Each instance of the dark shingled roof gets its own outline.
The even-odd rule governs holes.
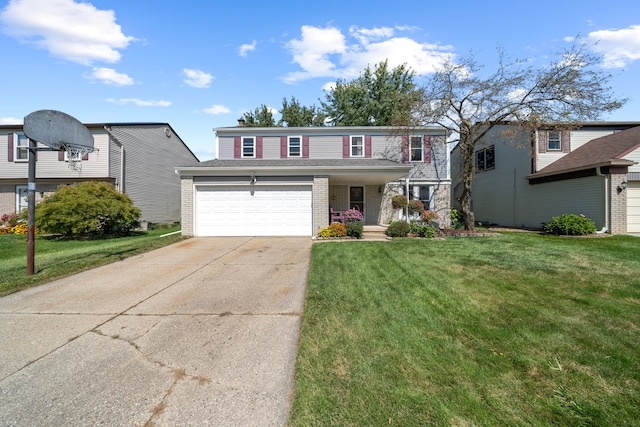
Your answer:
[[[540,175],[544,175],[560,173],[572,170],[583,169],[613,162],[617,160],[623,160],[625,156],[636,149],[640,148],[640,125],[626,130],[592,140],[573,151],[537,172],[528,176],[534,178]]]

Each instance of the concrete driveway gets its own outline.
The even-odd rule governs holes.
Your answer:
[[[311,242],[310,238],[196,238],[8,296],[0,299],[0,426],[207,426],[278,426],[286,423],[290,401],[298,335],[308,275]]]

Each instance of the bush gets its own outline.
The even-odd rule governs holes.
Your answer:
[[[452,228],[457,229],[459,229],[464,228],[463,219],[463,213],[459,210],[455,208],[451,208],[450,213],[451,220],[451,224]]]
[[[392,221],[389,225],[385,232],[387,236],[394,237],[406,237],[410,231],[410,225],[405,221]]]
[[[320,230],[319,236],[323,238],[330,238],[343,237],[347,235],[347,230],[344,224],[338,222],[334,222],[327,227]]]
[[[346,235],[357,239],[361,239],[363,234],[363,223],[359,221],[355,221],[353,222],[347,222],[346,227]]]
[[[346,222],[361,221],[363,220],[363,213],[356,209],[349,209],[344,212],[344,218]]]
[[[438,229],[430,225],[423,224],[412,222],[410,225],[410,232],[420,237],[429,238],[433,238],[436,234]]]
[[[118,193],[112,185],[102,182],[84,182],[69,186],[60,186],[54,194],[46,198],[36,206],[36,224],[44,233],[61,234],[66,236],[75,235],[95,235],[126,234],[135,228],[139,226],[140,209],[134,206],[132,201],[127,195]]]
[[[580,215],[574,214],[564,214],[553,218],[550,222],[542,224],[544,230],[549,233],[557,235],[586,235],[595,233],[596,231],[595,223],[590,219],[581,214]]]

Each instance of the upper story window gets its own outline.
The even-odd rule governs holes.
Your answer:
[[[410,136],[410,161],[423,162],[423,145],[421,136]]]
[[[350,139],[350,151],[351,157],[364,157],[364,137],[362,136],[351,136]]]
[[[20,133],[16,133],[18,134],[14,134],[14,162],[24,162],[28,161],[29,157],[29,141],[25,134]]]
[[[476,171],[483,171],[490,170],[495,168],[495,162],[494,147],[493,145],[476,152]]]
[[[288,156],[291,157],[301,157],[302,155],[302,146],[301,142],[302,138],[298,136],[296,137],[289,137],[288,140]]]
[[[549,131],[548,133],[547,144],[547,149],[551,151],[552,150],[560,150],[562,146],[561,141],[561,132],[559,131]]]
[[[255,147],[255,138],[253,137],[242,137],[242,157],[245,158],[251,158],[256,157],[255,152],[256,152]]]

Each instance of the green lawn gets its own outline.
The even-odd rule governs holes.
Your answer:
[[[174,229],[160,229],[136,233],[132,236],[89,240],[68,240],[40,236],[36,236],[34,264],[35,274],[31,276],[26,276],[27,240],[25,235],[0,235],[0,296],[6,295],[28,287],[45,283],[71,274],[116,261],[163,246],[179,241],[183,237],[179,234],[162,237],[160,236],[178,230]]]
[[[533,425],[537,426],[640,425],[640,239],[624,236],[601,238],[565,238],[526,233],[506,233],[500,237],[464,238],[437,240],[401,239],[388,242],[351,242],[314,244],[310,277],[295,378],[296,392],[290,420],[291,426],[390,426],[496,426]]]

